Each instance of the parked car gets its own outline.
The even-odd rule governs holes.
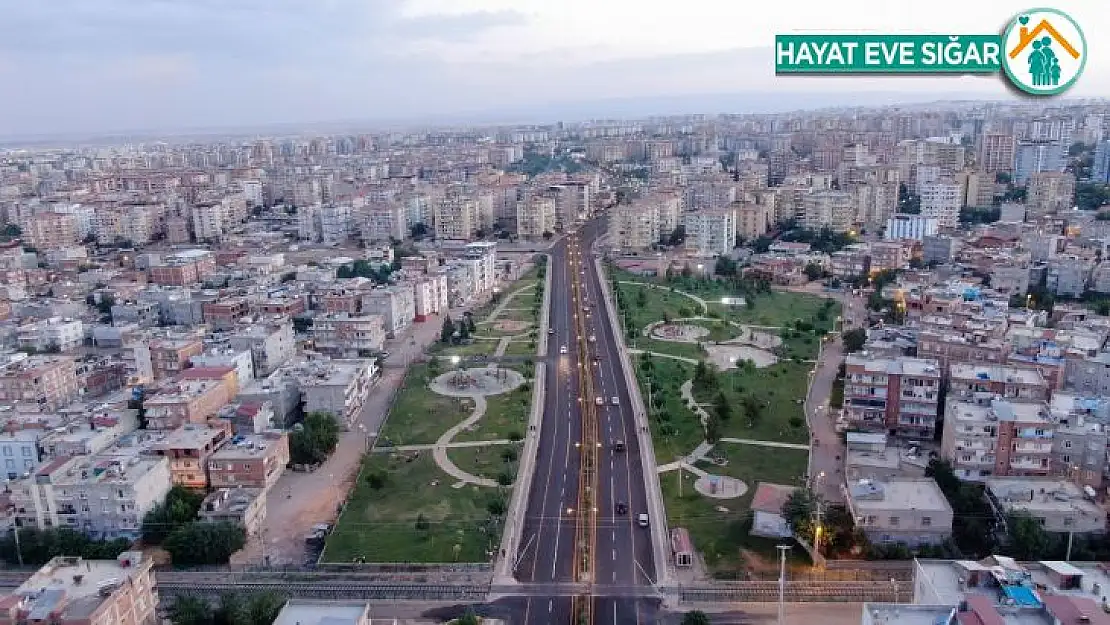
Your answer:
[[[640,513],[637,518],[637,523],[641,528],[645,528],[649,527],[649,518],[647,513]]]

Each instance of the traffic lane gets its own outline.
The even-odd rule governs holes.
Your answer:
[[[524,617],[520,622],[526,625],[549,625],[561,623],[573,623],[573,600],[568,597],[555,597],[553,598],[531,598],[527,600]],[[509,622],[519,622],[513,620]]]
[[[577,455],[571,453],[578,389],[578,377],[573,367],[574,353],[559,356],[552,366],[547,368],[547,390],[535,468],[539,479],[534,480],[526,514],[522,553],[518,554],[517,577],[523,581],[550,581],[566,577],[567,558],[559,558],[559,550],[573,549],[573,530],[568,548],[566,527],[562,520],[568,500],[577,501]],[[572,334],[569,330],[570,308],[564,291],[553,293],[549,318],[558,338],[567,339]],[[553,283],[565,282],[567,264],[552,262]]]
[[[593,609],[593,624],[598,625],[638,625],[655,622],[655,613],[659,610],[655,605],[659,602],[642,599],[613,597],[609,598],[595,598]]]
[[[604,383],[615,389],[613,394],[618,397],[619,405],[616,416],[619,420],[619,428],[626,445],[626,451],[621,459],[624,464],[624,474],[630,510],[628,542],[632,557],[630,563],[635,569],[627,572],[632,583],[652,583],[655,575],[654,553],[650,533],[634,525],[632,516],[648,510],[647,477],[642,475],[641,451],[636,430],[638,426],[631,400],[631,389],[627,389],[619,355],[619,348],[608,319],[608,310],[599,301],[597,317],[599,347],[604,351],[598,368]],[[590,271],[590,282],[600,299],[600,277],[596,271]],[[649,523],[666,522],[662,519],[649,519]],[[644,580],[644,572],[652,578]]]

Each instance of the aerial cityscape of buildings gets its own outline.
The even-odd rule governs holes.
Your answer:
[[[0,499],[0,554],[26,578],[0,600],[0,623],[145,624],[176,618],[158,579],[176,567],[318,568],[326,565],[481,563],[495,584],[589,584],[589,622],[651,622],[639,610],[717,609],[676,587],[779,576],[778,544],[791,545],[791,571],[851,560],[897,560],[905,569],[847,593],[859,623],[1107,623],[1110,545],[1110,104],[1014,101],[826,110],[769,115],[727,114],[321,136],[236,137],[0,150],[0,460],[6,480]],[[371,623],[374,601],[315,602],[295,596],[275,605],[272,623]],[[538,614],[539,595],[524,595],[503,622],[583,622],[579,597]],[[738,602],[782,602],[779,590],[754,591]],[[848,592],[813,576],[813,597]],[[565,569],[584,543],[588,564]],[[402,530],[425,536],[406,552]]]

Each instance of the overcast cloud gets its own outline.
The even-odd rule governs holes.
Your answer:
[[[237,126],[292,122],[406,119],[476,112],[548,110],[553,104],[611,99],[691,96],[689,111],[699,111],[699,95],[751,91],[780,93],[786,109],[792,93],[894,91],[922,97],[939,92],[960,92],[972,97],[1004,97],[1007,93],[997,79],[774,77],[770,47],[774,33],[804,30],[852,30],[978,33],[995,30],[1026,3],[998,0],[988,7],[954,0],[898,4],[888,0],[800,1],[757,6],[729,0],[688,0],[679,3],[603,0],[7,0],[0,22],[0,135]],[[1110,56],[1092,33],[1108,32],[1110,19],[1097,0],[1083,0],[1057,5],[1073,14],[1087,30],[1092,55],[1074,95],[1107,95]]]

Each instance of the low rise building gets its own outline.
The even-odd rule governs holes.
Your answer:
[[[349,427],[356,419],[379,372],[373,360],[366,359],[356,360],[331,360],[308,363],[292,372],[298,380],[303,400],[305,414],[320,412],[331,414],[345,427]]]
[[[1100,506],[1086,497],[1078,485],[1064,479],[1045,477],[1041,478],[1025,477],[994,477],[985,481],[988,494],[1000,514],[1026,513],[1036,520],[1045,531],[1056,533],[1097,534],[1106,531],[1107,513]]]
[[[27,357],[19,355],[0,365],[0,404],[19,407],[23,406],[38,411],[50,411],[63,407],[78,396],[80,391],[76,374],[76,362],[68,356],[39,355]]]
[[[386,337],[384,319],[380,314],[353,316],[346,313],[318,315],[313,322],[311,332],[316,349],[321,352],[339,356],[357,357],[362,354],[381,351]]]
[[[912,547],[941,544],[950,538],[952,532],[953,510],[933,478],[890,478],[883,480],[862,479],[846,485],[848,506],[859,527],[864,531],[870,541],[877,543],[902,543]]]
[[[161,621],[157,614],[158,597],[150,559],[137,550],[122,553],[114,560],[89,560],[68,556],[59,556],[52,559],[10,594],[0,599],[0,625],[158,625]]]
[[[51,352],[67,352],[75,349],[83,344],[85,336],[85,329],[82,320],[58,317],[53,317],[20,326],[17,339],[20,348]]]
[[[208,462],[209,479],[212,488],[236,488],[240,487],[267,490],[279,479],[290,459],[288,437],[285,432],[267,432],[260,435],[237,435],[225,446],[211,455]]]
[[[208,488],[207,459],[231,438],[229,423],[222,427],[213,427],[188,423],[152,442],[148,448],[150,454],[169,458],[172,484],[192,489],[202,490]]]
[[[200,380],[182,380],[171,385],[144,401],[148,429],[173,430],[187,423],[204,424],[234,397],[234,389],[224,381]]]
[[[948,400],[955,399],[959,401],[988,403],[997,398],[1013,402],[1028,402],[1041,403],[1047,401],[1050,392],[1048,384],[1037,369],[1000,365],[991,365],[955,363],[949,366]]]
[[[994,476],[1046,476],[1050,474],[1055,426],[1044,404],[1032,403],[1017,403],[996,399],[986,403],[952,400],[947,401],[942,439],[942,456],[951,462],[954,472],[960,479],[978,481]]]
[[[261,531],[266,515],[266,491],[262,489],[242,487],[222,488],[210,493],[202,502],[199,514],[202,521],[215,522],[226,522],[238,525],[244,528],[248,536],[254,536]]]
[[[369,604],[357,602],[317,601],[311,601],[299,599],[291,599],[286,603],[272,625],[371,625]]]

